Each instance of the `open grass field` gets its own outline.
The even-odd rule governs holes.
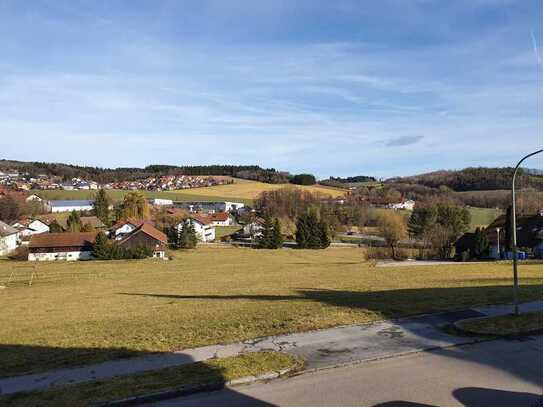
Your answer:
[[[240,197],[244,199],[256,199],[260,193],[267,191],[271,191],[286,187],[297,188],[316,193],[325,194],[335,198],[336,197],[343,196],[347,191],[343,189],[336,188],[319,185],[307,186],[303,186],[288,184],[269,184],[260,182],[243,180],[241,182],[236,180],[234,184],[220,185],[202,188],[198,188],[190,190],[191,194],[204,197],[211,196],[220,196],[229,199]]]
[[[332,197],[338,197],[343,195],[347,192],[346,190],[318,185],[310,186],[300,186],[289,184],[268,184],[260,182],[239,179],[235,178],[233,184],[196,188],[174,191],[143,191],[148,198],[160,198],[171,199],[177,201],[216,201],[227,200],[252,204],[253,201],[261,192],[275,190],[286,187],[298,188],[328,195]],[[51,200],[74,199],[93,199],[97,191],[91,191],[79,190],[75,191],[53,190],[36,190],[31,192],[37,194],[45,199]],[[118,190],[108,190],[107,192],[111,199],[118,201],[123,199],[124,195],[130,191]]]
[[[363,253],[358,248],[338,248],[316,251],[289,249],[274,251],[234,248],[201,248],[192,251],[177,252],[173,261],[144,260],[108,262],[46,263],[33,264],[0,260],[0,285],[5,285],[13,270],[15,274],[7,288],[0,289],[0,375],[4,376],[130,356],[240,340],[275,334],[300,331],[477,305],[509,302],[511,298],[510,280],[511,270],[508,264],[471,264],[428,267],[398,267],[376,268],[363,261]],[[543,264],[520,264],[521,300],[543,299]],[[30,287],[28,283],[33,272],[37,272]]]

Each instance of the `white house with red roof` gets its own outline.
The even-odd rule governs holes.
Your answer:
[[[197,237],[199,241],[206,243],[215,240],[215,227],[212,223],[210,218],[206,216],[196,214],[190,216],[189,219],[192,223]],[[183,221],[176,226],[180,232],[183,226],[186,221]]]

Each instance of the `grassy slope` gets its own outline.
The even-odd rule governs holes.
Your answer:
[[[0,403],[5,407],[75,407],[104,402],[181,388],[188,389],[203,385],[214,385],[219,387],[228,381],[242,377],[255,376],[292,367],[301,367],[301,361],[291,356],[277,352],[258,352],[232,357],[148,372],[140,374],[114,378],[110,380],[63,386],[44,391],[0,397]]]
[[[164,351],[257,337],[266,335],[306,330],[439,310],[510,301],[510,266],[506,264],[449,265],[437,267],[387,268],[377,269],[362,261],[362,251],[354,248],[331,249],[320,251],[289,250],[271,251],[234,248],[200,248],[194,251],[176,253],[173,261],[84,262],[68,264],[35,264],[0,261],[0,285],[6,282],[12,270],[16,271],[15,283],[0,292],[0,309],[9,310],[0,314],[0,375],[10,374],[109,359],[152,351]],[[540,299],[543,294],[543,265],[521,265],[522,300]],[[39,272],[31,288],[26,285],[32,271]]]
[[[477,227],[486,227],[491,223],[498,217],[503,214],[503,210],[495,208],[484,208],[470,207],[469,209],[471,216],[471,227],[473,231]]]
[[[239,201],[250,204],[261,192],[275,190],[286,187],[299,188],[313,192],[317,192],[335,197],[344,195],[346,191],[340,189],[318,185],[312,186],[296,186],[289,184],[269,184],[253,181],[235,179],[235,184],[222,185],[175,191],[167,191],[155,192],[145,191],[145,195],[150,198],[158,197],[180,201],[191,201],[202,200],[206,201],[221,200]],[[97,191],[31,191],[46,199],[52,200],[59,199],[92,199]],[[108,195],[115,200],[121,200],[128,191],[116,190],[108,190]]]

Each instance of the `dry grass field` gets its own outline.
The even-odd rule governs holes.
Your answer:
[[[0,293],[0,361],[0,372],[3,376],[135,355],[254,338],[266,335],[308,330],[346,324],[369,322],[380,319],[487,304],[511,302],[510,264],[468,264],[433,267],[398,267],[376,268],[363,260],[363,252],[356,248],[338,248],[316,251],[289,249],[274,251],[234,248],[199,248],[192,251],[174,253],[172,261],[144,260],[109,262],[47,263],[34,264],[0,260],[0,285],[5,285],[13,272],[12,280]],[[534,300],[543,298],[543,264],[520,264],[522,300]],[[32,286],[28,285],[31,274],[35,273]]]
[[[248,204],[252,204],[253,200],[262,192],[280,189],[285,187],[298,188],[335,197],[343,196],[346,192],[346,190],[317,185],[313,186],[300,186],[289,184],[270,184],[253,181],[239,179],[235,178],[233,184],[188,189],[184,190],[170,191],[143,191],[148,198],[162,198],[180,201],[218,201],[225,200],[242,202]],[[97,191],[91,191],[79,190],[75,191],[53,190],[36,190],[31,192],[37,194],[45,199],[51,200],[74,199],[93,199]],[[108,190],[107,192],[111,199],[117,201],[122,200],[125,194],[130,191],[118,190]]]
[[[336,188],[317,185],[311,186],[301,186],[289,184],[270,184],[259,182],[235,179],[234,184],[212,186],[210,187],[190,189],[192,195],[205,197],[210,196],[220,196],[226,199],[238,198],[249,199],[256,199],[260,193],[267,191],[271,191],[286,187],[297,188],[316,193],[328,195],[334,198],[345,195],[346,190]]]

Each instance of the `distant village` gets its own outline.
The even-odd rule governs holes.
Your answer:
[[[152,176],[137,180],[123,181],[108,183],[101,185],[94,181],[75,178],[66,181],[59,177],[40,174],[33,176],[15,171],[0,172],[0,185],[9,188],[20,191],[39,190],[97,190],[101,188],[107,189],[128,190],[167,191],[222,185],[232,183],[232,181],[223,177],[176,175]]]

